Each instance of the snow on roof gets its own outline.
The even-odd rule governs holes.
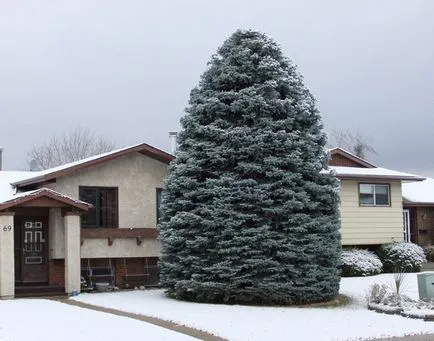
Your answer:
[[[142,145],[142,143],[130,146],[104,153],[96,155],[76,161],[61,165],[51,168],[38,172],[31,172],[33,176],[25,177],[19,180],[13,182],[14,184],[25,180],[30,180],[37,179],[45,175],[53,173],[76,166],[83,164],[87,162],[95,160],[126,150]]]
[[[404,183],[402,186],[402,194],[405,199],[412,202],[419,203],[434,203],[434,179],[427,177],[425,181],[421,182],[413,183]]]
[[[39,172],[11,171],[0,171],[0,203],[9,200],[14,197],[15,191],[15,187],[11,185],[12,183],[26,179],[30,177],[34,177],[34,176],[39,174]]]
[[[48,192],[58,197],[61,197],[82,205],[89,205],[88,203],[55,191],[47,188],[42,188],[30,191],[22,192],[16,192],[15,186],[11,185],[11,183],[24,180],[35,176],[40,174],[42,172],[10,171],[0,171],[0,204],[3,204],[9,202],[29,196],[35,196],[43,192]]]
[[[3,204],[15,201],[24,198],[34,196],[38,196],[40,193],[45,192],[51,193],[57,197],[63,198],[71,201],[78,204],[89,206],[91,206],[89,203],[85,202],[73,197],[64,194],[53,190],[48,188],[39,188],[39,189],[23,192],[21,192],[14,194],[7,199],[0,202],[0,204]]]
[[[45,170],[36,172],[24,171],[0,171],[0,203],[7,201],[13,198],[15,192],[15,186],[11,184],[14,184],[33,179],[37,179],[47,174],[53,173],[71,167],[90,161],[97,159],[141,145],[142,144],[138,144],[126,147],[90,157],[80,160],[62,165],[58,166]]]
[[[374,178],[397,179],[406,180],[421,181],[425,179],[425,178],[421,176],[408,173],[400,172],[384,168],[379,167],[375,168],[361,168],[355,167],[333,166],[329,166],[329,169],[335,171],[338,177],[346,177],[369,178]]]
[[[19,181],[12,183],[18,186],[25,184],[34,183],[46,180],[47,177],[55,177],[56,173],[60,172],[64,170],[73,169],[78,166],[79,169],[81,165],[91,164],[94,160],[96,163],[100,159],[110,158],[113,154],[114,157],[117,154],[121,155],[130,151],[144,151],[150,153],[149,155],[154,158],[163,162],[170,162],[174,157],[174,156],[159,149],[144,143],[137,144],[118,149],[108,152],[79,160],[51,168],[37,173],[37,175],[32,177],[26,178]]]

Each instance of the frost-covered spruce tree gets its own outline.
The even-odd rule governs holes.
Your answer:
[[[191,301],[251,304],[296,304],[328,300],[337,295],[339,286],[340,241],[338,203],[338,184],[333,175],[321,171],[327,167],[326,139],[315,101],[292,62],[283,56],[278,44],[264,34],[250,30],[235,32],[218,50],[212,58],[197,87],[192,90],[189,105],[181,121],[182,129],[179,134],[177,157],[170,167],[163,196],[162,219],[159,226],[162,245],[162,257],[160,263],[160,278],[168,296]]]

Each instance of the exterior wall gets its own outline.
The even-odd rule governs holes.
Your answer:
[[[85,239],[81,248],[81,258],[115,258],[120,257],[124,258],[141,257],[157,257],[160,255],[161,247],[157,239],[147,239],[143,240],[141,245],[137,245],[135,238],[117,238],[113,239],[113,244],[109,247],[107,238],[99,238],[95,239]]]
[[[0,299],[12,298],[15,293],[15,274],[14,251],[14,214],[9,212],[5,213],[0,212],[0,260]]]
[[[80,293],[81,282],[80,280],[81,276],[80,269],[81,271],[80,250],[80,219],[79,215],[75,213],[65,215],[64,221],[65,219],[65,263],[65,289],[66,293],[70,294],[74,292]]]
[[[110,259],[110,261],[106,258],[98,258],[90,260],[82,259],[81,262],[81,268],[85,269],[89,267],[108,267],[110,264],[114,269],[115,276],[114,280],[114,284],[119,288],[125,288],[124,276],[129,275],[133,275],[142,274],[146,272],[146,266],[153,267],[157,266],[158,258],[154,257],[150,258],[141,258],[120,258]]]
[[[119,228],[157,228],[156,188],[162,188],[168,165],[136,152],[69,175],[57,178],[56,182],[44,186],[73,197],[79,197],[79,186],[91,186],[118,187],[118,205]],[[160,243],[155,239],[145,239],[141,245],[137,245],[135,238],[115,238],[112,246],[108,246],[107,239],[85,239],[81,248],[81,258],[138,257],[158,257],[160,253]],[[64,259],[65,255],[64,230],[63,218],[59,209],[50,209],[50,259]]]
[[[119,213],[119,228],[135,228],[142,227],[155,228],[157,223],[156,220],[156,188],[162,188],[168,165],[141,154],[137,152],[120,158],[105,162],[103,164],[85,169],[77,173],[57,178],[56,183],[43,185],[57,191],[78,198],[79,196],[79,186],[95,186],[118,187]]]
[[[65,246],[64,239],[65,241],[64,219],[60,208],[50,208],[49,213],[49,243],[50,247],[49,254],[49,259],[63,259],[65,256]]]
[[[348,158],[343,155],[339,154],[333,154],[330,159],[328,164],[331,166],[335,166],[354,167],[359,167],[365,168],[365,166],[363,166],[359,163]]]
[[[347,180],[341,180],[341,191],[340,195],[341,199],[340,207],[341,215],[341,223],[342,245],[366,245],[381,244],[396,241],[403,241],[403,213],[401,187],[401,181],[395,181]],[[359,207],[358,186],[359,182],[368,183],[390,183],[391,207]]]
[[[53,259],[49,261],[49,285],[52,286],[65,286],[65,264],[64,260],[60,259]]]
[[[416,212],[416,216],[415,221],[418,233],[418,245],[432,245],[434,241],[434,207],[417,207]]]

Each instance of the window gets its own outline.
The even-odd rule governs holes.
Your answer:
[[[359,184],[359,202],[360,206],[390,206],[390,184]]]
[[[162,196],[162,188],[157,188],[156,191],[156,210],[157,224],[159,223],[161,215],[160,211]]]
[[[81,215],[81,226],[84,227],[94,228],[105,227],[118,227],[118,189],[111,187],[83,187],[79,186],[79,199],[94,205],[86,214]]]

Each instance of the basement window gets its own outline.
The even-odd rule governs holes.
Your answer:
[[[390,184],[359,184],[359,206],[391,206],[390,201]]]

